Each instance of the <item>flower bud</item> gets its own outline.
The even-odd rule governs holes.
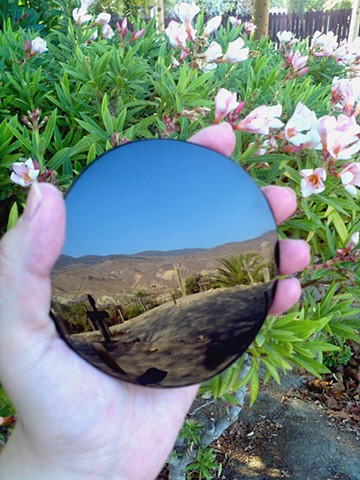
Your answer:
[[[359,231],[352,233],[349,238],[345,248],[349,251],[353,250],[358,244],[359,242]]]

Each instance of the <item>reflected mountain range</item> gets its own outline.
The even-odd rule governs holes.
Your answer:
[[[89,255],[76,258],[65,255],[61,255],[53,270],[52,278],[53,288],[53,298],[63,303],[72,302],[90,291],[96,300],[103,304],[113,302],[113,296],[134,293],[140,290],[150,290],[157,293],[168,292],[177,287],[178,283],[174,266],[178,267],[182,280],[195,273],[206,275],[215,273],[219,266],[219,259],[250,253],[261,255],[265,262],[272,262],[274,258],[274,245],[277,240],[276,231],[271,231],[259,237],[241,242],[231,242],[208,249],[194,248],[166,251],[146,251],[130,255],[109,255],[105,256]]]

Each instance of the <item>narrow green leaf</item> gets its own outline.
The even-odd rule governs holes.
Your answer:
[[[119,114],[115,124],[115,130],[120,133],[121,132],[122,132],[126,118],[127,112],[127,108],[123,108],[120,114]]]
[[[330,370],[322,364],[313,359],[305,358],[302,356],[298,354],[297,354],[293,356],[292,361],[299,366],[303,368],[308,372],[315,376],[315,377],[320,378],[320,374],[323,373],[330,373]]]
[[[81,114],[84,119],[85,120],[81,120],[76,118],[76,122],[85,130],[93,135],[100,140],[101,139],[105,141],[108,140],[108,136],[106,132],[98,125],[91,119],[85,114],[83,113]]]
[[[360,343],[360,337],[358,333],[351,327],[343,324],[332,322],[329,325],[329,330],[330,328],[332,334],[341,337],[345,339],[350,339],[355,341],[356,342]]]
[[[94,161],[96,159],[97,155],[96,149],[96,145],[94,142],[89,149],[87,157],[87,165],[88,165]]]
[[[316,353],[320,352],[333,351],[337,351],[341,350],[341,348],[330,343],[319,341],[310,341],[302,345],[304,346],[302,347],[312,352],[316,352]]]
[[[332,221],[337,232],[342,242],[344,243],[347,241],[348,235],[347,229],[343,220],[340,215],[337,211],[333,211],[330,216],[330,220]]]
[[[45,130],[43,135],[44,141],[44,149],[45,151],[48,147],[50,143],[51,139],[53,135],[57,117],[57,109],[55,109],[50,116],[46,124]]]
[[[14,226],[17,221],[19,217],[18,206],[16,202],[14,202],[10,210],[8,220],[7,226],[7,230],[8,230]]]
[[[252,407],[255,402],[259,392],[259,383],[258,370],[258,366],[251,368],[252,374],[251,372],[250,383],[250,407],[251,405]]]
[[[275,381],[279,386],[281,382],[279,374],[275,366],[270,359],[262,358],[261,357],[261,361],[268,371],[271,376]]]

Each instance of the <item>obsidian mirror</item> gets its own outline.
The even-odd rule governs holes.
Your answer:
[[[157,387],[173,387],[199,383],[222,371],[243,353],[255,337],[266,317],[275,289],[275,251],[277,236],[273,216],[264,197],[256,185],[242,169],[224,156],[203,147],[180,141],[166,140],[147,140],[127,144],[107,152],[85,169],[66,194],[67,226],[65,247],[53,271],[53,291],[52,314],[60,334],[72,349],[94,366],[111,375],[133,383]]]

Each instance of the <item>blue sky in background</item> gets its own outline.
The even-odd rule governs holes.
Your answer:
[[[239,242],[257,237],[275,228],[272,216],[264,198],[250,178],[235,164],[221,155],[204,148],[183,142],[166,140],[151,140],[131,143],[106,153],[87,168],[73,185],[66,197],[67,213],[67,232],[63,254],[78,257],[89,255],[132,254],[150,250],[166,251],[188,248],[210,248],[230,242]]]

